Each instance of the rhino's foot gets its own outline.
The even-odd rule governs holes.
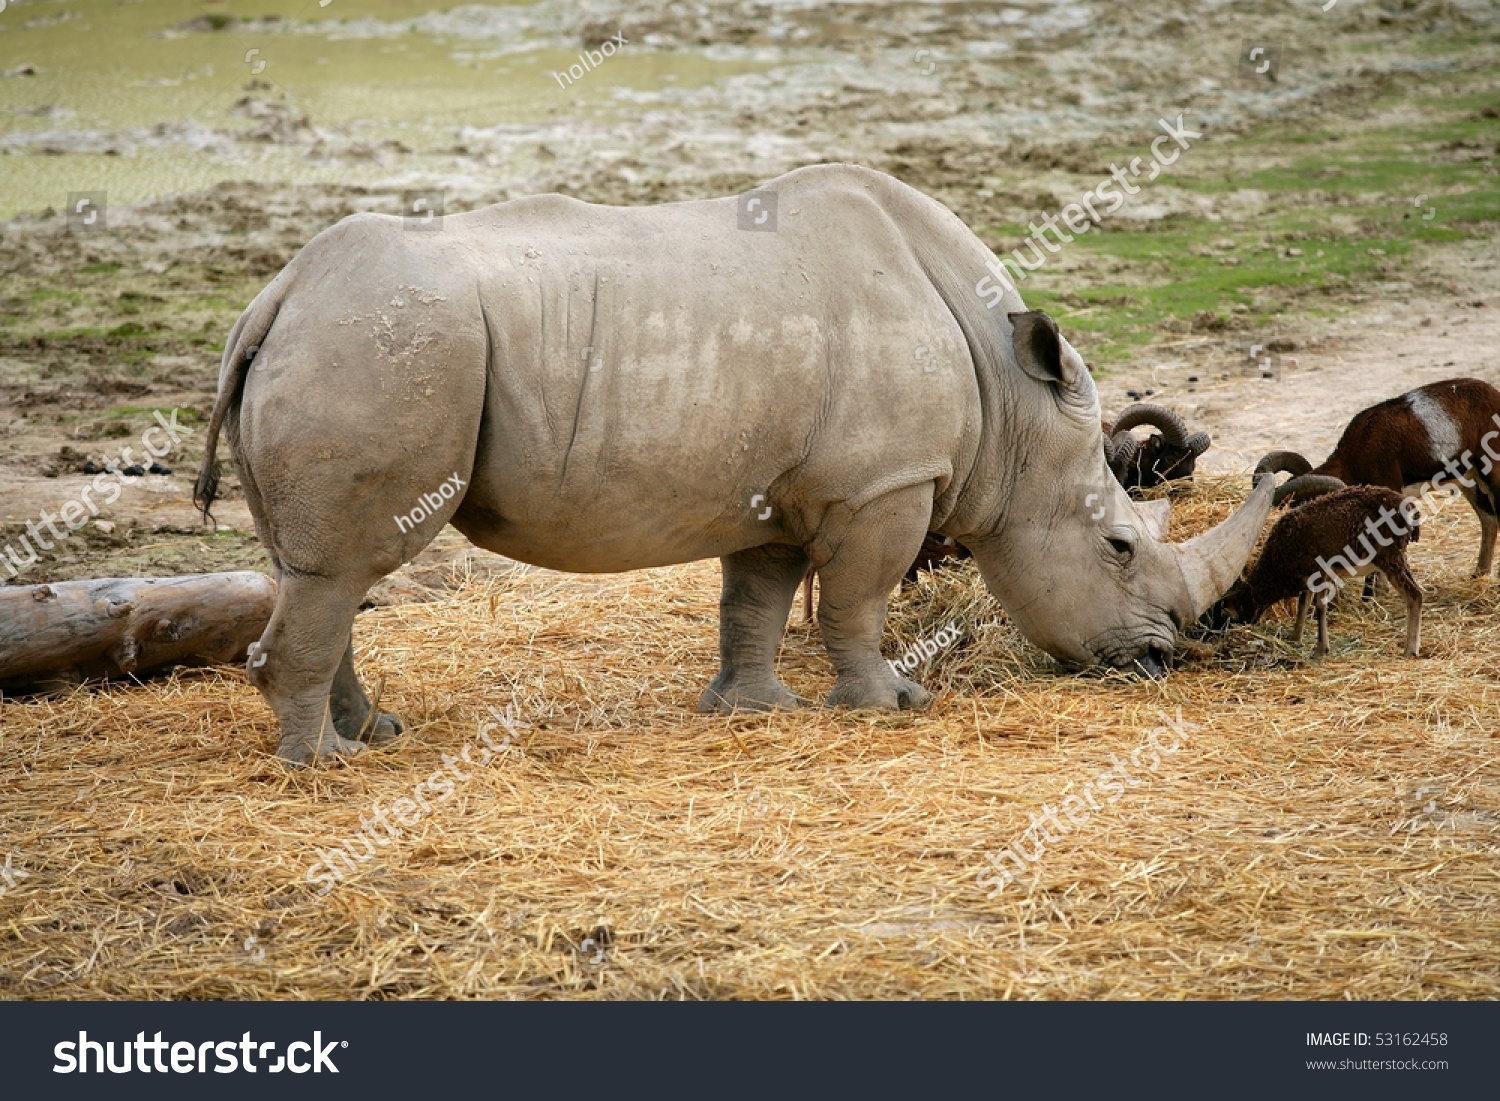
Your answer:
[[[394,715],[376,710],[356,677],[352,641],[346,647],[330,693],[329,708],[336,730],[341,737],[373,746],[382,746],[395,740],[405,730],[401,720]]]
[[[331,700],[330,710],[335,730],[342,740],[374,747],[383,746],[395,741],[404,732],[404,725],[398,717],[393,714],[374,710],[370,702],[362,693],[353,701],[339,695],[336,691]]]
[[[281,738],[277,753],[278,758],[292,765],[310,765],[329,761],[341,757],[354,757],[366,749],[365,743],[345,738],[329,728],[313,740],[303,736],[285,735]]]
[[[404,724],[396,715],[384,712],[376,712],[373,718],[367,722],[363,718],[356,720],[353,716],[336,718],[335,724],[340,736],[347,740],[363,743],[373,747],[384,746],[396,740],[404,731]],[[365,714],[370,714],[367,708]]]
[[[729,714],[735,711],[760,713],[781,709],[794,709],[810,705],[810,701],[797,696],[774,678],[768,683],[748,683],[716,678],[700,697],[697,708],[700,713],[712,713]]]
[[[404,724],[396,715],[380,711],[358,739],[372,747],[383,746],[396,740],[404,731]]]
[[[878,675],[863,677],[841,676],[829,696],[828,706],[855,709],[925,709],[931,702],[932,694],[915,682],[892,674]]]

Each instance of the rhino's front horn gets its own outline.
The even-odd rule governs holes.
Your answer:
[[[1202,616],[1238,580],[1271,510],[1274,488],[1274,475],[1262,475],[1250,497],[1234,514],[1214,528],[1184,543],[1173,545],[1186,585],[1192,608],[1192,621]]]

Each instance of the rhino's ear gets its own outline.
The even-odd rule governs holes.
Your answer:
[[[1054,386],[1054,394],[1065,407],[1080,415],[1098,419],[1097,395],[1092,379],[1082,358],[1061,335],[1054,320],[1042,311],[1026,311],[1007,314],[1012,326],[1012,340],[1015,358],[1021,370],[1029,377]]]
[[[1043,311],[1027,311],[1007,314],[1013,328],[1012,337],[1016,358],[1023,371],[1031,377],[1044,382],[1065,383],[1065,374],[1062,358],[1061,334],[1055,322]]]

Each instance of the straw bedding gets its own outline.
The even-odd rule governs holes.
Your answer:
[[[1401,602],[1386,589],[1366,608],[1348,592],[1332,610],[1333,654],[1317,665],[1289,643],[1290,614],[1189,647],[1165,682],[1056,674],[986,598],[971,562],[942,571],[893,601],[887,657],[956,619],[965,635],[915,674],[939,695],[927,714],[805,712],[726,718],[691,713],[716,659],[717,568],[714,562],[594,579],[531,571],[455,578],[451,599],[373,609],[355,626],[362,673],[409,726],[398,745],[335,767],[291,772],[274,760],[275,720],[239,670],[189,671],[152,683],[0,705],[0,862],[10,853],[13,883],[0,898],[0,995],[12,998],[1494,998],[1500,995],[1500,746],[1497,730],[1495,582],[1470,580],[1478,524],[1460,501],[1429,522],[1411,560],[1428,596],[1423,659],[1400,658]],[[1028,873],[995,894],[985,858],[1137,746],[1176,709],[1198,729],[1138,785],[1047,846]],[[484,765],[455,764],[468,778],[321,896],[308,867],[464,749],[480,760],[480,724],[509,706],[519,741]],[[833,675],[799,609],[786,636],[780,672],[800,695],[825,696]],[[1210,481],[1177,505],[1174,539],[1227,515],[1244,488]]]

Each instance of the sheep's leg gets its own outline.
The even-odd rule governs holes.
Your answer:
[[[1365,576],[1362,596],[1362,600],[1366,602],[1371,601],[1375,594],[1376,588],[1377,572],[1371,572]]]
[[[1420,629],[1423,594],[1410,571],[1403,555],[1379,567],[1390,583],[1402,596],[1405,602],[1407,615],[1406,626],[1405,657],[1419,657],[1420,641]]]
[[[1474,510],[1481,526],[1479,557],[1474,576],[1487,578],[1492,572],[1497,533],[1500,533],[1500,518],[1496,517],[1495,490],[1486,481],[1479,481],[1473,489],[1460,485],[1460,491]],[[1470,470],[1469,474],[1478,475],[1477,471]]]
[[[1299,595],[1296,616],[1292,638],[1293,644],[1299,644],[1302,640],[1305,618],[1309,602],[1312,598],[1311,590],[1304,589]]]
[[[1479,514],[1481,529],[1480,552],[1476,573],[1477,577],[1489,577],[1492,572],[1497,535],[1500,531],[1500,518],[1489,512],[1477,510]]]
[[[1328,637],[1328,598],[1326,594],[1319,594],[1314,600],[1317,618],[1318,638],[1314,656],[1320,658],[1326,656],[1329,650]]]
[[[810,622],[813,617],[814,608],[813,591],[815,571],[809,568],[803,580],[802,589],[803,600],[804,622]]]

